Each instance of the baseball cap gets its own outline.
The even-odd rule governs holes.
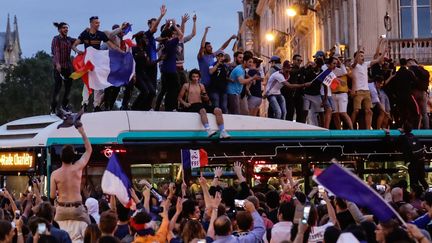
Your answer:
[[[270,62],[279,62],[280,64],[281,60],[280,57],[275,55],[276,56],[272,56],[270,59]]]
[[[221,50],[219,50],[215,52],[215,56],[222,55],[226,54]]]
[[[326,54],[322,51],[317,51],[313,57],[315,58],[318,57],[324,57],[325,55]]]

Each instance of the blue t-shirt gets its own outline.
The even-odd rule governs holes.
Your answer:
[[[147,53],[149,56],[151,61],[154,62],[157,60],[157,54],[156,41],[154,37],[154,33],[153,33],[149,30],[145,32],[145,35],[148,41],[147,52]]]
[[[179,42],[179,38],[176,38],[169,40],[165,43],[164,50],[165,58],[161,66],[161,72],[168,73],[175,73],[177,72],[176,61],[177,46]]]
[[[200,70],[201,76],[201,83],[205,85],[207,87],[210,83],[210,77],[209,68],[214,62],[215,55],[213,54],[207,55],[209,54],[205,54],[200,58],[198,58],[198,62]]]
[[[230,75],[230,79],[235,82],[228,82],[227,90],[227,94],[231,94],[240,95],[243,87],[243,83],[242,85],[239,81],[239,78],[245,78],[245,70],[242,65],[239,65],[235,68],[234,68]]]

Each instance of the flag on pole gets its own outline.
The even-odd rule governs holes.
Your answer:
[[[318,81],[324,84],[332,89],[336,89],[338,87],[339,83],[339,81],[337,77],[331,70],[327,69],[321,73],[311,82]]]
[[[375,216],[382,222],[384,222],[397,217],[400,221],[404,223],[397,212],[375,191],[353,173],[336,163],[335,163],[323,171],[319,170],[316,170],[313,179],[319,184],[338,197],[345,199],[354,203],[361,207],[367,207],[372,213]]]
[[[103,193],[116,196],[119,201],[127,208],[135,208],[135,203],[131,197],[129,189],[133,188],[131,182],[127,176],[124,172],[119,162],[115,153],[113,153],[110,158],[106,169],[102,177],[101,185]]]
[[[128,84],[135,72],[135,62],[131,52],[125,52],[123,53],[116,50],[98,50],[92,47],[87,47],[85,54],[79,55],[74,60],[74,65],[75,71],[71,76],[72,79],[88,76],[87,85],[86,85],[88,89],[101,90],[111,86],[119,87]]]
[[[130,48],[131,48],[137,45],[136,44],[133,40],[132,27],[130,26],[133,26],[129,24],[127,28],[123,30],[123,34],[124,34],[122,38],[126,45]]]
[[[187,184],[188,181],[191,176],[191,170],[195,168],[197,168],[204,167],[208,165],[208,157],[207,152],[203,149],[196,150],[186,149],[182,149],[181,152],[181,157],[183,170],[184,180]]]

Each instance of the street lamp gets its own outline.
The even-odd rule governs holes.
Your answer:
[[[265,37],[268,42],[273,42],[275,39],[275,35],[272,33],[270,32],[266,34]]]
[[[292,7],[287,8],[286,11],[287,16],[292,17],[296,16],[297,14],[297,12],[295,8],[291,6]]]

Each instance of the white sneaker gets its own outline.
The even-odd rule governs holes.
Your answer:
[[[209,138],[213,136],[218,132],[215,131],[210,129],[206,129],[207,133]]]
[[[232,137],[227,133],[227,131],[226,130],[222,130],[220,133],[220,134],[219,138],[222,139],[228,139]]]

